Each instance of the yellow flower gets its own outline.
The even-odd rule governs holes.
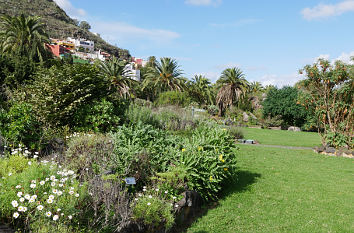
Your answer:
[[[198,151],[200,151],[204,148],[202,146],[198,146]]]
[[[221,162],[225,163],[224,162],[226,161],[222,159]]]
[[[222,129],[225,131],[228,129],[224,128]]]
[[[229,168],[224,168],[224,171],[227,171],[228,169]]]
[[[219,156],[219,160],[222,161],[223,159],[223,155],[221,153]]]
[[[186,151],[185,147],[184,149],[183,147],[182,152]]]
[[[213,179],[213,177],[211,175],[209,179],[211,182]]]

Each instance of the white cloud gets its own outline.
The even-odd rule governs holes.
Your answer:
[[[70,0],[54,0],[54,2],[66,12],[70,17],[78,19],[82,19],[86,14],[85,10],[84,10],[80,8],[76,8],[71,4]]]
[[[221,70],[223,70],[229,68],[238,67],[238,69],[241,65],[239,63],[233,62],[227,62],[229,63],[221,64],[214,67]]]
[[[260,19],[250,18],[246,18],[244,19],[240,19],[234,22],[226,23],[213,23],[209,24],[210,26],[219,28],[232,27],[240,27],[248,25],[254,24],[261,21]]]
[[[185,0],[185,4],[199,6],[212,6],[210,5],[215,6],[220,5],[222,2],[222,0]]]
[[[315,58],[314,58],[312,62],[314,63],[318,61],[320,59],[329,60],[330,59],[330,55],[328,54],[322,54],[320,55]]]
[[[140,27],[123,22],[102,22],[96,21],[92,23],[92,28],[96,31],[102,35],[102,37],[106,39],[111,42],[126,43],[136,41],[143,45],[146,41],[158,43],[166,43],[174,40],[181,36],[177,32],[161,29],[149,29]]]
[[[324,4],[320,4],[312,8],[306,8],[301,11],[301,13],[306,20],[311,20],[316,19],[327,18],[333,16],[337,16],[342,14],[346,12],[354,12],[354,0],[346,0],[335,4],[327,4],[329,5]]]
[[[211,80],[212,83],[215,83],[218,79],[220,77],[220,73],[218,72],[212,71],[208,71],[206,72],[196,73],[195,75],[202,75]],[[194,77],[194,75],[192,76]]]
[[[291,73],[293,74],[277,75],[273,74],[267,75],[262,76],[259,80],[256,80],[261,82],[263,86],[270,85],[274,85],[278,87],[289,86],[293,86],[295,83],[304,78],[304,76],[297,73]]]
[[[354,57],[354,51],[352,51],[347,53],[345,52],[341,53],[337,58],[331,59],[329,54],[322,54],[317,57],[313,60],[313,63],[317,62],[319,59],[323,59],[328,60],[333,64],[334,64],[334,62],[339,60],[345,63],[352,64],[354,64],[354,63],[351,59],[351,57]]]

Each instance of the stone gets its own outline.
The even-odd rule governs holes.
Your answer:
[[[248,144],[255,144],[254,141],[255,140],[246,140],[245,143]]]
[[[243,112],[242,116],[243,114],[243,120],[244,122],[248,122],[249,120],[249,115],[245,112]]]
[[[269,129],[274,130],[281,130],[281,126],[277,127],[269,127]]]
[[[251,113],[249,114],[252,119],[257,120],[257,117],[253,114]]]
[[[325,151],[327,149],[323,146],[319,146],[321,147],[315,147],[314,151],[315,149],[315,152],[320,153]]]
[[[288,131],[293,131],[298,132],[302,130],[298,127],[292,126],[291,126],[288,128]]]
[[[327,147],[325,151],[327,153],[335,153],[336,151],[337,150],[333,147]]]

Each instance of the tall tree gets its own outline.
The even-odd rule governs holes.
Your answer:
[[[242,71],[238,68],[234,67],[235,68],[228,68],[223,71],[221,77],[217,81],[218,87],[219,85],[219,90],[216,98],[216,102],[218,106],[219,110],[219,116],[223,116],[226,109],[227,108],[244,97],[247,92],[248,87],[248,83]]]
[[[142,88],[143,90],[149,86],[154,88],[158,93],[171,90],[182,91],[185,86],[185,79],[181,78],[182,71],[179,67],[176,60],[166,57],[160,58],[160,62],[157,61],[153,67],[150,67],[144,79]]]
[[[195,75],[193,79],[191,80],[190,85],[189,91],[191,95],[192,96],[197,99],[200,104],[211,104],[215,101],[215,97],[211,83],[209,79],[202,75]]]
[[[46,44],[50,42],[49,38],[44,29],[45,24],[41,23],[39,17],[35,16],[30,16],[26,17],[23,13],[21,15],[12,17],[10,16],[1,16],[1,24],[0,38],[2,38],[2,52],[11,54],[19,56],[23,56],[33,60],[43,62],[50,54],[46,46]]]
[[[99,66],[101,73],[102,76],[106,77],[117,90],[119,95],[122,97],[126,98],[130,98],[134,92],[132,87],[134,83],[135,82],[137,82],[131,78],[131,72],[127,69],[126,68],[127,62],[122,60],[120,60],[114,57],[112,57],[112,59],[102,62],[99,63]]]

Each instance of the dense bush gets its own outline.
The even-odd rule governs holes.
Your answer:
[[[131,104],[124,114],[124,120],[127,125],[135,125],[139,123],[152,125],[153,126],[157,128],[160,128],[161,126],[159,121],[156,117],[156,116],[149,107],[142,106]]]
[[[238,127],[232,126],[228,129],[228,130],[231,136],[235,139],[243,139],[244,137],[244,133],[242,129]]]
[[[184,106],[188,106],[191,102],[192,101],[187,92],[172,91],[168,91],[166,92],[162,92],[159,96],[155,102],[155,104],[159,106],[172,105],[176,105],[184,107]]]
[[[267,98],[262,102],[263,108],[263,113],[264,117],[270,116],[271,117],[280,116],[286,126],[291,126],[289,125],[301,127],[305,122],[307,116],[307,112],[305,108],[297,103],[299,93],[297,89],[293,87],[284,87],[280,89],[275,88],[271,89],[267,95]]]

